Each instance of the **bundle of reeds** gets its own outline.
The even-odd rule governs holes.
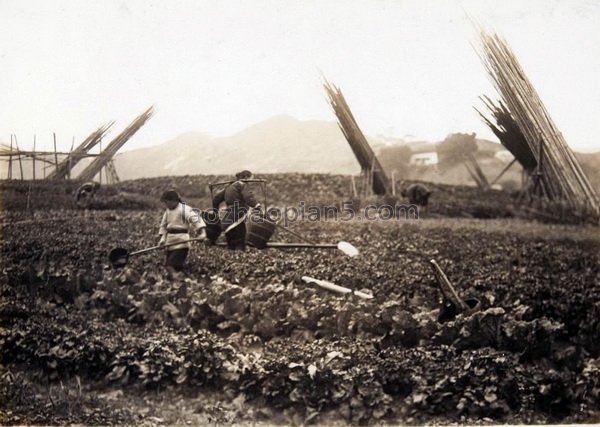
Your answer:
[[[103,151],[100,156],[97,157],[79,174],[78,179],[86,181],[92,180],[100,171],[113,157],[122,146],[138,131],[153,114],[154,110],[152,106],[140,115],[125,129],[112,141],[108,145]]]
[[[89,135],[87,138],[56,166],[56,169],[49,174],[45,179],[64,179],[69,175],[72,168],[82,159],[87,156],[88,152],[95,146],[96,146],[107,132],[113,126],[114,122],[109,123],[100,127]]]
[[[329,101],[338,119],[338,124],[357,159],[363,171],[370,179],[372,184],[373,192],[378,195],[383,195],[391,193],[389,182],[384,170],[357,123],[340,89],[334,85],[325,80],[323,84],[329,99]]]
[[[496,129],[505,139],[500,141],[513,153],[526,170],[532,171],[532,156],[535,161],[534,172],[542,193],[547,199],[564,201],[574,208],[591,212],[596,218],[600,217],[600,199],[562,135],[555,125],[534,88],[524,72],[516,57],[506,42],[496,34],[489,34],[482,31],[480,56],[501,97],[499,106],[492,106],[492,112],[497,123]]]
[[[484,122],[492,131],[497,136],[501,143],[515,158],[527,172],[531,173],[535,170],[537,163],[535,156],[526,140],[517,123],[512,116],[505,105],[499,100],[496,105],[489,97],[480,97],[484,103],[491,117],[487,117],[484,113],[476,109]]]

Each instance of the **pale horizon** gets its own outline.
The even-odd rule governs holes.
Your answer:
[[[595,119],[600,108],[600,91],[597,77],[600,73],[600,2],[591,1],[408,1],[318,2],[116,1],[22,1],[0,0],[0,65],[6,72],[1,84],[4,97],[0,106],[0,141],[8,145],[11,133],[16,135],[21,149],[32,149],[34,133],[38,150],[53,150],[52,132],[57,134],[58,151],[66,151],[104,123],[117,121],[105,140],[111,140],[148,106],[155,105],[156,113],[124,147],[124,151],[160,144],[191,131],[219,137],[229,136],[274,116],[288,115],[298,120],[336,121],[321,84],[323,76],[340,87],[365,135],[437,141],[454,132],[475,132],[479,138],[498,141],[473,108],[482,106],[478,96],[498,97],[475,50],[479,42],[472,21],[500,34],[509,43],[571,149],[581,152],[599,151],[600,120]]]

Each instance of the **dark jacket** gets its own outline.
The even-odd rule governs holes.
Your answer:
[[[401,193],[404,197],[408,197],[410,204],[415,204],[421,206],[428,206],[428,200],[432,192],[424,185],[419,183],[414,183],[416,184],[411,184],[408,188]]]
[[[217,192],[213,198],[213,208],[218,209],[220,204],[224,201],[227,205],[227,209],[221,225],[225,228],[245,215],[249,208],[253,208],[259,205],[250,187],[247,183],[238,180],[228,186],[224,189]]]
[[[216,193],[213,199],[213,208],[218,209],[219,205],[224,201],[228,207],[233,207],[237,201],[240,208],[256,207],[258,203],[249,185],[242,181],[236,181],[223,189]]]
[[[90,198],[93,197],[97,190],[100,186],[98,183],[92,182],[86,182],[79,187],[76,192],[76,200],[79,201],[86,198]]]

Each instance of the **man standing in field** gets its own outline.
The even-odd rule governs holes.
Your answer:
[[[218,210],[221,203],[225,202],[227,206],[225,216],[222,221],[222,227],[225,232],[228,250],[244,250],[246,245],[246,231],[245,220],[247,215],[251,209],[260,210],[260,206],[248,184],[244,180],[252,178],[252,172],[245,170],[236,174],[236,181],[216,193],[213,199],[213,209]]]
[[[159,231],[160,237],[159,245],[173,245],[166,248],[166,268],[181,272],[189,251],[190,245],[189,241],[190,237],[190,230],[199,231],[198,238],[202,239],[206,237],[205,224],[199,212],[194,210],[186,204],[182,202],[180,195],[174,190],[169,190],[162,193],[161,200],[165,204],[166,209],[161,222]]]

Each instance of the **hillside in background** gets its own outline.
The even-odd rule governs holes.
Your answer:
[[[248,128],[232,136],[217,138],[195,133],[187,133],[163,144],[152,147],[129,151],[119,154],[114,161],[121,179],[132,179],[144,177],[197,174],[231,174],[243,169],[248,169],[265,173],[291,172],[308,173],[324,172],[341,173],[355,173],[359,170],[354,156],[343,136],[334,122],[317,121],[300,121],[288,116],[276,116]]]
[[[165,176],[203,175],[230,175],[242,169],[248,169],[261,173],[307,173],[358,174],[360,170],[354,155],[335,121],[301,121],[286,115],[280,115],[256,124],[233,135],[225,137],[216,137],[196,132],[184,133],[169,141],[155,146],[118,153],[114,160],[120,180]],[[416,153],[435,152],[441,141],[403,140],[379,135],[368,138],[390,178],[393,172],[396,179],[418,180],[456,185],[476,185],[464,165],[460,163],[445,167],[424,167],[410,163],[411,156]],[[499,158],[496,154],[505,149],[498,143],[482,139],[476,139],[477,150],[476,157],[487,179],[491,182],[506,165],[508,160]],[[587,154],[576,153],[594,186],[600,190],[600,153]],[[521,169],[519,165],[513,165],[498,183],[509,189],[513,189],[521,184]],[[44,177],[44,166],[48,174],[53,166],[36,162],[36,177]],[[26,179],[32,179],[32,166],[30,161],[22,161],[23,174]],[[7,177],[7,162],[0,162],[0,177]],[[84,160],[75,167],[73,175],[77,175],[90,160]],[[19,162],[13,162],[13,177],[18,178],[20,174]]]
[[[204,174],[221,174],[230,175],[242,169],[248,169],[262,173],[315,173],[358,174],[360,169],[353,153],[335,121],[302,121],[283,115],[268,119],[231,136],[218,138],[198,133],[188,133],[180,135],[172,140],[156,146],[123,152],[116,156],[115,165],[122,180],[163,176],[174,176]],[[392,140],[379,136],[368,138],[389,175],[395,170],[395,175],[407,179],[417,179],[463,185],[473,185],[472,179],[462,165],[445,170],[442,175],[436,168],[400,167],[401,163],[410,159],[410,153],[436,151],[437,142]],[[493,158],[495,153],[504,149],[499,143],[478,139],[477,143],[483,167],[489,168],[490,179],[502,169],[506,163]],[[505,176],[504,181],[520,180],[520,171],[517,166]],[[409,155],[406,159],[399,159],[396,155],[398,147]]]
[[[584,171],[594,187],[596,191],[600,192],[600,152],[596,152],[594,153],[575,153]]]

